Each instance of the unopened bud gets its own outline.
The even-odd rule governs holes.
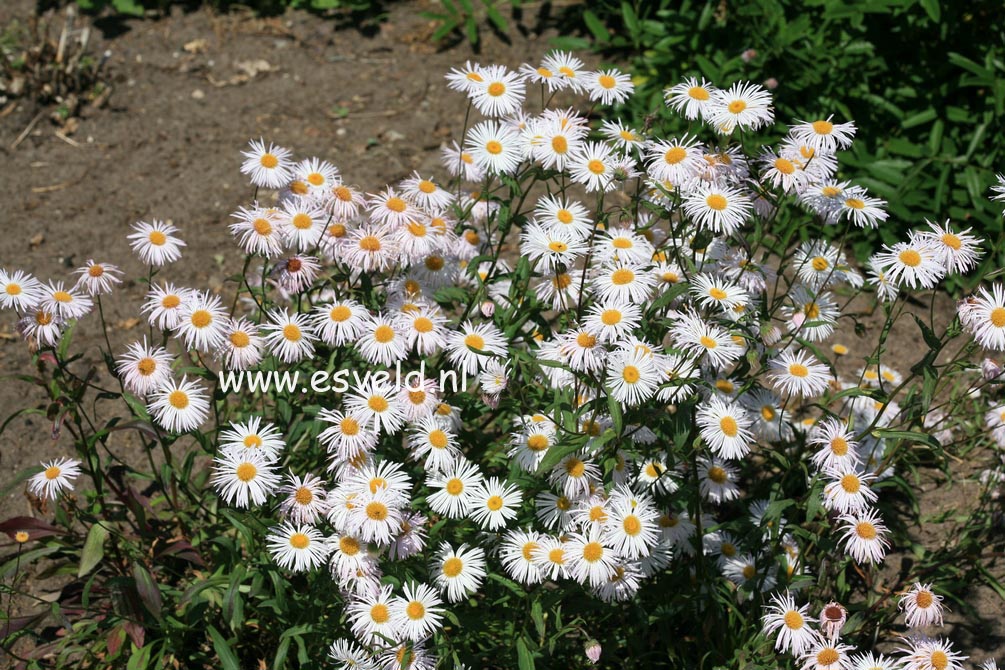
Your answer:
[[[585,650],[586,655],[592,664],[597,663],[602,654],[602,648],[599,642],[595,640],[591,640],[586,643]]]
[[[482,315],[487,318],[491,318],[494,314],[496,307],[494,303],[490,300],[486,300],[480,304],[480,310]]]
[[[995,361],[989,358],[985,358],[982,362],[981,367],[983,379],[988,382],[998,381],[999,382],[1005,382],[1005,379],[1002,378],[1003,372],[1002,366]]]

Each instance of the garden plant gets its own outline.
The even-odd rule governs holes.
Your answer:
[[[467,107],[463,134],[442,148],[442,170],[387,185],[354,183],[351,166],[293,154],[271,140],[254,139],[241,152],[248,199],[228,223],[244,269],[219,290],[176,284],[171,272],[199,237],[165,220],[136,221],[128,240],[148,272],[125,278],[117,258],[94,258],[65,277],[41,278],[9,263],[0,270],[0,306],[33,353],[34,366],[15,381],[45,389],[49,407],[16,412],[42,414],[53,432],[72,434],[75,450],[5,477],[6,493],[23,487],[38,515],[4,520],[5,650],[23,668],[341,668],[798,667],[804,670],[996,668],[994,660],[972,659],[941,627],[949,614],[968,615],[965,585],[979,582],[1005,594],[994,573],[1005,422],[998,357],[1005,349],[1005,286],[984,260],[1002,239],[954,220],[898,221],[899,238],[874,247],[861,264],[848,250],[863,232],[891,226],[893,205],[867,189],[838,159],[854,148],[855,122],[801,90],[811,116],[777,119],[771,91],[752,81],[719,86],[698,76],[666,83],[662,103],[674,120],[637,126],[617,113],[635,92],[632,77],[616,69],[589,70],[574,53],[556,51],[518,69],[468,62],[446,74],[442,92]],[[981,480],[980,494],[956,510],[965,531],[947,538],[931,533],[919,510],[919,483],[929,471]],[[144,283],[143,334],[126,347],[112,347],[101,299],[130,279]],[[83,329],[103,334],[102,366],[87,366],[74,343]],[[41,599],[22,586],[27,572],[61,579],[58,598]],[[890,333],[906,321],[924,347],[905,353]],[[977,287],[945,316],[948,280]],[[1001,208],[1005,182],[1000,176],[985,206]]]

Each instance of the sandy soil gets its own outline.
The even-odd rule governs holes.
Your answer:
[[[473,55],[466,42],[440,53],[428,42],[433,27],[417,14],[435,3],[398,3],[372,36],[298,12],[270,19],[177,12],[165,20],[104,23],[96,51],[111,50],[108,68],[114,90],[107,109],[87,112],[69,142],[58,138],[45,120],[14,149],[11,145],[35,114],[23,106],[0,120],[4,212],[0,217],[0,267],[21,267],[43,277],[60,277],[92,257],[119,265],[132,277],[145,272],[125,243],[130,224],[138,220],[167,219],[179,226],[188,245],[182,262],[170,269],[170,279],[188,286],[208,286],[230,292],[224,278],[240,271],[243,258],[224,250],[233,249],[227,225],[230,213],[253,197],[239,171],[240,151],[250,138],[265,137],[293,150],[300,156],[318,156],[335,162],[347,180],[369,191],[419,170],[439,172],[440,143],[461,136],[464,108],[459,96],[444,89],[442,74]],[[14,420],[0,438],[0,480],[36,462],[73,453],[67,434],[53,441],[50,422],[36,416]],[[955,617],[960,624],[947,632],[977,660],[1005,650],[1002,600],[985,588],[967,594],[981,618]],[[480,59],[514,65],[546,52],[549,32],[514,31],[508,44],[487,31]],[[116,350],[145,330],[134,319],[145,288],[134,281],[104,304]],[[965,481],[949,489],[936,473],[926,472],[920,483],[924,514],[933,514],[973,498],[977,487]],[[894,329],[888,363],[905,373],[923,352],[920,331],[909,318]],[[0,376],[21,372],[30,360],[8,317],[0,321]],[[23,383],[0,383],[0,418],[25,405],[44,407],[45,395]],[[861,340],[847,330],[840,338],[861,356],[872,347],[880,321],[873,315]],[[100,336],[91,319],[81,338],[89,360],[101,370]],[[0,26],[31,11],[29,0],[6,0],[0,7]],[[27,500],[17,491],[2,502],[5,517],[32,513]],[[925,532],[941,539],[955,532],[951,521]],[[944,324],[954,306],[947,300],[937,306],[938,320]],[[981,463],[969,463],[961,470],[971,475]],[[111,446],[127,451],[125,438]]]

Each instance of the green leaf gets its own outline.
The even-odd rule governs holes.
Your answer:
[[[150,573],[145,567],[138,563],[134,563],[132,567],[132,572],[141,601],[154,617],[159,620],[161,619],[162,605],[162,598],[157,584]]]
[[[940,0],[920,0],[920,4],[934,23],[939,23],[941,16]]]
[[[519,670],[535,670],[535,665],[534,658],[524,637],[522,637],[517,640],[516,644]]]
[[[100,523],[95,523],[89,530],[82,550],[80,564],[78,572],[78,577],[82,577],[93,569],[102,559],[104,555],[104,543],[108,536],[108,530]]]
[[[587,27],[594,36],[598,43],[604,44],[610,40],[610,36],[606,27],[593,11],[586,9],[583,14],[583,20]]]
[[[546,633],[546,627],[543,615],[543,610],[539,600],[534,600],[531,607],[531,618],[534,624],[539,637],[543,639]]]
[[[226,639],[222,635],[214,626],[208,625],[208,631],[211,638],[212,638],[214,650],[219,658],[223,670],[242,670],[237,658]]]

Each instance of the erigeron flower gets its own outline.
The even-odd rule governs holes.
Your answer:
[[[480,64],[466,61],[463,67],[457,68],[452,68],[445,76],[448,88],[460,92],[467,94],[471,94],[480,85],[484,83],[485,79],[482,73],[484,69]]]
[[[562,490],[565,496],[570,499],[576,499],[588,496],[593,485],[600,480],[601,474],[600,468],[593,462],[584,458],[578,454],[571,454],[563,459],[554,467],[549,475],[549,482],[554,486]]]
[[[650,295],[656,283],[655,277],[650,273],[644,271],[642,266],[624,261],[617,261],[603,265],[595,271],[595,275],[590,282],[590,287],[593,293],[602,301],[617,301],[626,305],[643,303]]]
[[[275,213],[275,220],[282,234],[287,246],[294,250],[311,250],[318,245],[325,230],[330,221],[331,215],[325,212],[321,202],[313,198],[303,198],[295,201],[285,201]]]
[[[643,146],[643,138],[642,134],[630,127],[625,125],[621,120],[615,119],[604,121],[600,130],[602,135],[618,149],[626,153]]]
[[[482,480],[482,476],[477,466],[463,458],[458,458],[445,473],[434,473],[427,478],[426,486],[432,489],[440,489],[427,497],[427,502],[432,510],[438,514],[454,519],[463,517],[468,515],[476,501],[475,495],[478,487]]]
[[[883,523],[877,511],[867,509],[860,513],[840,516],[840,520],[846,524],[842,530],[842,540],[845,550],[856,562],[874,564],[882,562],[890,543],[887,538],[888,529]]]
[[[561,228],[570,230],[574,236],[580,239],[587,238],[593,229],[593,223],[586,208],[580,202],[565,199],[559,195],[546,195],[537,201],[534,211],[535,221],[550,228]]]
[[[572,180],[583,185],[588,193],[599,191],[609,191],[617,188],[617,181],[615,176],[613,149],[608,145],[602,142],[585,142],[575,151],[570,154],[568,168]]]
[[[812,122],[804,121],[799,121],[790,128],[790,135],[798,142],[819,151],[827,153],[833,153],[840,149],[846,149],[851,146],[856,130],[854,122],[836,123],[832,121],[834,115],[830,115],[825,119],[818,119]]]
[[[473,105],[483,114],[487,116],[504,116],[519,111],[525,96],[525,83],[519,74],[508,70],[504,65],[493,65],[482,68],[478,71],[481,81],[476,81],[467,91]]]
[[[717,396],[713,396],[699,407],[696,413],[696,422],[700,429],[701,436],[715,455],[728,460],[733,460],[741,458],[748,453],[750,444],[755,438],[749,430],[753,422],[746,411],[740,404],[722,399]]]
[[[323,342],[333,347],[340,347],[349,343],[356,342],[366,323],[367,312],[360,304],[350,299],[345,299],[329,303],[316,305],[313,311],[312,328]]]
[[[716,87],[704,80],[690,77],[663,92],[666,105],[684,116],[687,120],[696,120],[707,116],[712,107],[712,97],[717,91]]]
[[[935,287],[945,274],[946,270],[941,261],[941,254],[930,241],[918,236],[913,235],[909,241],[896,243],[892,246],[884,245],[884,251],[874,255],[875,262],[884,269],[889,281],[915,289],[919,288],[930,289]]]
[[[734,234],[750,216],[752,208],[749,198],[739,189],[727,186],[718,186],[714,184],[702,184],[685,197],[683,204],[684,211],[697,226],[728,237]]]
[[[508,521],[516,518],[517,509],[522,501],[522,494],[520,488],[512,483],[508,485],[498,478],[493,477],[477,483],[471,491],[469,516],[482,527],[490,531],[494,531],[504,528]]]
[[[166,284],[153,286],[148,293],[141,309],[142,313],[149,313],[148,319],[151,325],[163,331],[174,330],[181,321],[183,307],[195,294],[194,290],[176,286],[170,282]]]
[[[392,266],[396,262],[398,250],[393,234],[393,230],[390,226],[377,224],[364,224],[350,232],[342,249],[344,259],[350,267],[364,273],[381,272]]]
[[[177,328],[177,337],[183,340],[186,349],[195,349],[201,352],[209,352],[220,347],[224,343],[228,318],[220,297],[206,292],[196,291],[183,302],[179,308]]]
[[[296,572],[302,572],[311,570],[324,564],[328,553],[328,545],[320,531],[310,525],[296,525],[285,522],[278,527],[274,527],[266,537],[266,541],[270,552],[280,567],[286,568]]]
[[[686,134],[678,139],[651,141],[645,146],[644,157],[648,174],[657,182],[669,182],[676,185],[688,184],[698,175],[705,166],[703,157],[704,145],[695,137]]]
[[[699,457],[698,462],[699,490],[702,496],[713,503],[718,504],[739,498],[740,493],[736,481],[738,477],[738,471],[726,462],[716,457],[711,458]]]
[[[32,476],[28,484],[30,491],[36,496],[48,500],[54,500],[62,493],[73,489],[73,482],[80,474],[80,461],[66,458],[41,463],[42,471]]]
[[[639,266],[643,266],[651,261],[654,251],[652,244],[642,235],[625,226],[606,230],[594,238],[593,251],[597,263],[617,262],[621,261]]]
[[[602,540],[611,547],[622,558],[637,559],[649,554],[652,548],[659,540],[660,533],[658,522],[660,514],[653,501],[649,496],[635,493],[627,485],[616,488],[610,498],[608,522],[602,527],[603,532]]]
[[[531,585],[542,581],[542,575],[534,561],[534,555],[538,548],[538,541],[542,535],[532,530],[514,530],[508,532],[504,535],[500,545],[499,559],[508,575],[516,581],[525,585]]]
[[[247,174],[254,185],[258,187],[273,189],[280,189],[291,181],[292,176],[291,151],[269,143],[267,147],[263,139],[249,141],[249,150],[241,152],[246,157],[241,167],[242,174]]]
[[[714,324],[709,323],[694,312],[680,314],[682,315],[672,326],[670,332],[676,346],[699,358],[703,356],[716,369],[722,368],[736,361],[742,353],[742,349],[725,330]]]
[[[848,645],[826,641],[821,638],[809,647],[800,659],[802,663],[801,670],[850,670],[850,660],[849,653],[855,649]]]
[[[485,323],[475,326],[471,321],[465,321],[459,330],[451,332],[447,338],[446,347],[451,363],[468,375],[473,375],[485,367],[491,356],[505,356],[507,352],[507,342],[502,332],[493,323]]]
[[[455,550],[448,543],[443,542],[432,564],[431,571],[435,576],[436,583],[441,592],[445,594],[448,601],[456,603],[475,593],[480,587],[486,576],[486,564],[484,551],[478,547],[462,544]]]
[[[828,417],[817,423],[810,432],[807,439],[807,445],[817,449],[812,458],[814,465],[821,471],[827,471],[836,468],[848,469],[853,468],[861,461],[858,443],[853,439],[854,434],[849,428],[846,422],[834,417]]]
[[[909,628],[913,628],[943,625],[943,608],[942,603],[943,597],[935,594],[932,589],[932,585],[916,582],[901,598],[899,602],[899,608],[905,611],[905,622]]]
[[[388,555],[391,560],[401,560],[417,554],[424,549],[426,540],[426,530],[427,518],[420,513],[404,511],[402,515],[401,525],[399,533],[388,548]]]
[[[284,363],[294,363],[314,355],[314,343],[318,340],[311,330],[309,322],[309,315],[300,313],[291,313],[284,308],[270,311],[267,316],[268,322],[262,325],[263,341],[271,353]]]
[[[556,51],[546,55],[542,61],[542,67],[560,75],[564,87],[570,88],[574,92],[582,92],[585,88],[583,79],[587,72],[582,61],[568,52]]]
[[[470,129],[465,141],[465,150],[479,168],[491,174],[508,174],[514,172],[524,158],[524,152],[518,134],[506,126],[494,121],[483,121]]]
[[[377,436],[369,427],[370,419],[361,412],[344,412],[327,409],[323,409],[317,414],[317,419],[333,425],[324,429],[318,436],[319,441],[325,446],[329,453],[340,460],[347,460],[358,456],[362,453],[371,451],[376,444]]]
[[[260,337],[258,327],[247,318],[230,319],[226,328],[224,341],[216,353],[222,358],[225,368],[233,370],[245,370],[255,367],[262,359],[264,340]]]
[[[126,390],[133,394],[142,398],[168,382],[172,373],[171,368],[174,358],[162,347],[148,345],[145,336],[142,342],[135,342],[131,343],[124,354],[118,359],[116,370]]]
[[[858,514],[869,510],[876,501],[879,495],[868,486],[876,478],[871,474],[859,472],[852,468],[837,466],[825,472],[828,482],[825,486],[823,494],[823,506],[829,510],[843,514]]]
[[[277,461],[286,444],[278,427],[271,423],[266,422],[259,416],[252,416],[245,422],[232,422],[229,428],[221,432],[219,440],[219,452],[229,451],[242,452],[257,452],[269,463]]]
[[[625,406],[639,406],[655,394],[662,380],[661,372],[652,353],[637,347],[632,348],[620,348],[611,353],[607,360],[606,371],[606,385],[613,399]]]
[[[59,342],[65,321],[57,315],[40,307],[34,307],[17,322],[17,329],[24,339],[37,347],[54,346]]]
[[[350,600],[346,608],[352,627],[353,633],[363,642],[379,642],[383,636],[393,639],[394,633],[390,625],[390,605],[392,589],[392,585],[383,585],[376,593],[364,594]],[[354,549],[359,552],[358,545]]]
[[[587,251],[587,246],[572,230],[566,227],[546,226],[537,222],[526,225],[521,234],[521,253],[532,261],[538,270],[553,271],[574,267],[577,259]]]
[[[964,670],[962,662],[968,658],[953,649],[950,641],[939,638],[915,637],[905,637],[906,647],[899,649],[903,655],[900,661],[900,667],[904,670]]]
[[[430,472],[447,470],[461,454],[456,437],[451,429],[444,425],[436,416],[426,416],[413,426],[408,443],[414,458],[423,461],[425,469]]]
[[[43,296],[42,285],[35,277],[20,270],[9,272],[0,267],[0,308],[7,309],[13,309],[19,312],[23,312],[37,307]]]
[[[980,248],[984,240],[971,234],[971,227],[961,231],[954,231],[948,220],[942,225],[926,220],[928,230],[924,230],[918,233],[918,237],[929,242],[941,256],[941,261],[947,273],[965,273],[976,267],[984,253]]]
[[[844,192],[839,202],[839,216],[849,219],[857,226],[861,228],[875,228],[879,222],[886,221],[888,215],[885,209],[886,201],[876,198],[870,197],[863,187],[852,187]]]
[[[131,240],[130,245],[143,262],[154,267],[159,267],[178,260],[181,256],[181,248],[187,244],[175,235],[180,231],[174,225],[154,219],[151,223],[138,222],[131,227],[135,232],[126,237]]]
[[[396,362],[404,360],[407,354],[407,341],[397,319],[391,315],[383,313],[378,313],[364,318],[359,336],[355,343],[355,347],[365,359],[371,363],[387,366],[393,366]]]
[[[762,86],[746,82],[739,82],[726,89],[715,90],[711,98],[704,118],[721,134],[731,134],[736,126],[743,130],[756,130],[771,123],[774,117],[770,94]]]
[[[972,334],[976,342],[986,349],[997,351],[1005,351],[1005,285],[996,283],[991,286],[991,291],[983,287],[979,288],[978,294],[963,301],[958,308],[960,319],[965,329]]]
[[[798,285],[790,291],[789,298],[792,304],[784,304],[780,313],[786,320],[788,330],[811,342],[818,342],[831,337],[840,312],[830,292],[815,292],[803,285]]]
[[[776,634],[775,649],[796,656],[800,656],[811,647],[819,642],[819,635],[809,626],[809,603],[797,608],[792,594],[786,591],[784,595],[776,594],[772,596],[770,604],[765,606],[765,612],[761,619],[764,633],[768,635]]]
[[[691,277],[689,291],[701,306],[710,307],[714,306],[724,311],[733,310],[739,307],[745,307],[749,301],[749,295],[740,287],[719,277],[703,273],[699,273]]]
[[[280,484],[280,478],[274,471],[274,467],[263,452],[258,450],[248,450],[224,449],[214,460],[214,472],[211,483],[227,504],[242,508],[263,504]]]
[[[292,179],[307,184],[311,193],[320,195],[328,191],[338,182],[339,174],[337,167],[327,161],[315,157],[302,160],[292,168]]]
[[[195,381],[188,381],[186,376],[179,383],[169,379],[156,390],[149,394],[147,407],[158,423],[168,431],[176,433],[183,433],[197,429],[208,417],[210,406],[210,401],[205,389]]]
[[[615,69],[610,69],[586,73],[583,77],[583,84],[590,99],[608,105],[623,103],[629,98],[635,89],[630,76]]]
[[[280,226],[280,212],[273,208],[260,207],[256,205],[249,208],[240,207],[232,216],[237,221],[229,226],[231,232],[237,239],[238,243],[246,253],[262,255],[267,258],[272,258],[280,255],[283,251],[284,240]]]
[[[602,541],[600,532],[596,529],[592,529],[589,534],[570,534],[566,539],[563,545],[565,564],[570,576],[581,584],[588,584],[594,587],[599,586],[608,580],[614,572],[617,561],[617,557],[613,549]]]
[[[471,152],[462,150],[455,141],[451,146],[442,146],[442,161],[449,174],[455,177],[462,176],[465,181],[472,182],[484,181],[484,169],[475,161]]]
[[[781,352],[778,357],[769,362],[772,382],[778,392],[786,396],[814,397],[823,394],[828,388],[832,377],[827,366],[819,362],[806,350],[795,351],[788,349]]]
[[[427,637],[442,626],[443,610],[440,606],[442,602],[431,587],[425,584],[407,583],[403,587],[404,596],[395,597],[391,602],[391,617],[392,629],[409,640],[418,641]]]
[[[279,503],[279,512],[296,524],[315,524],[319,518],[327,514],[329,508],[324,480],[309,473],[301,477],[297,475],[291,470],[288,474],[282,486],[277,490],[277,494],[285,496]]]
[[[116,266],[105,263],[98,263],[90,258],[83,266],[74,272],[79,275],[75,288],[82,288],[89,296],[96,296],[111,293],[115,285],[122,283],[122,271]]]
[[[41,287],[41,298],[37,306],[42,310],[48,312],[63,320],[77,319],[83,317],[93,309],[94,303],[89,296],[77,292],[75,288],[65,288],[63,281],[51,281]]]

